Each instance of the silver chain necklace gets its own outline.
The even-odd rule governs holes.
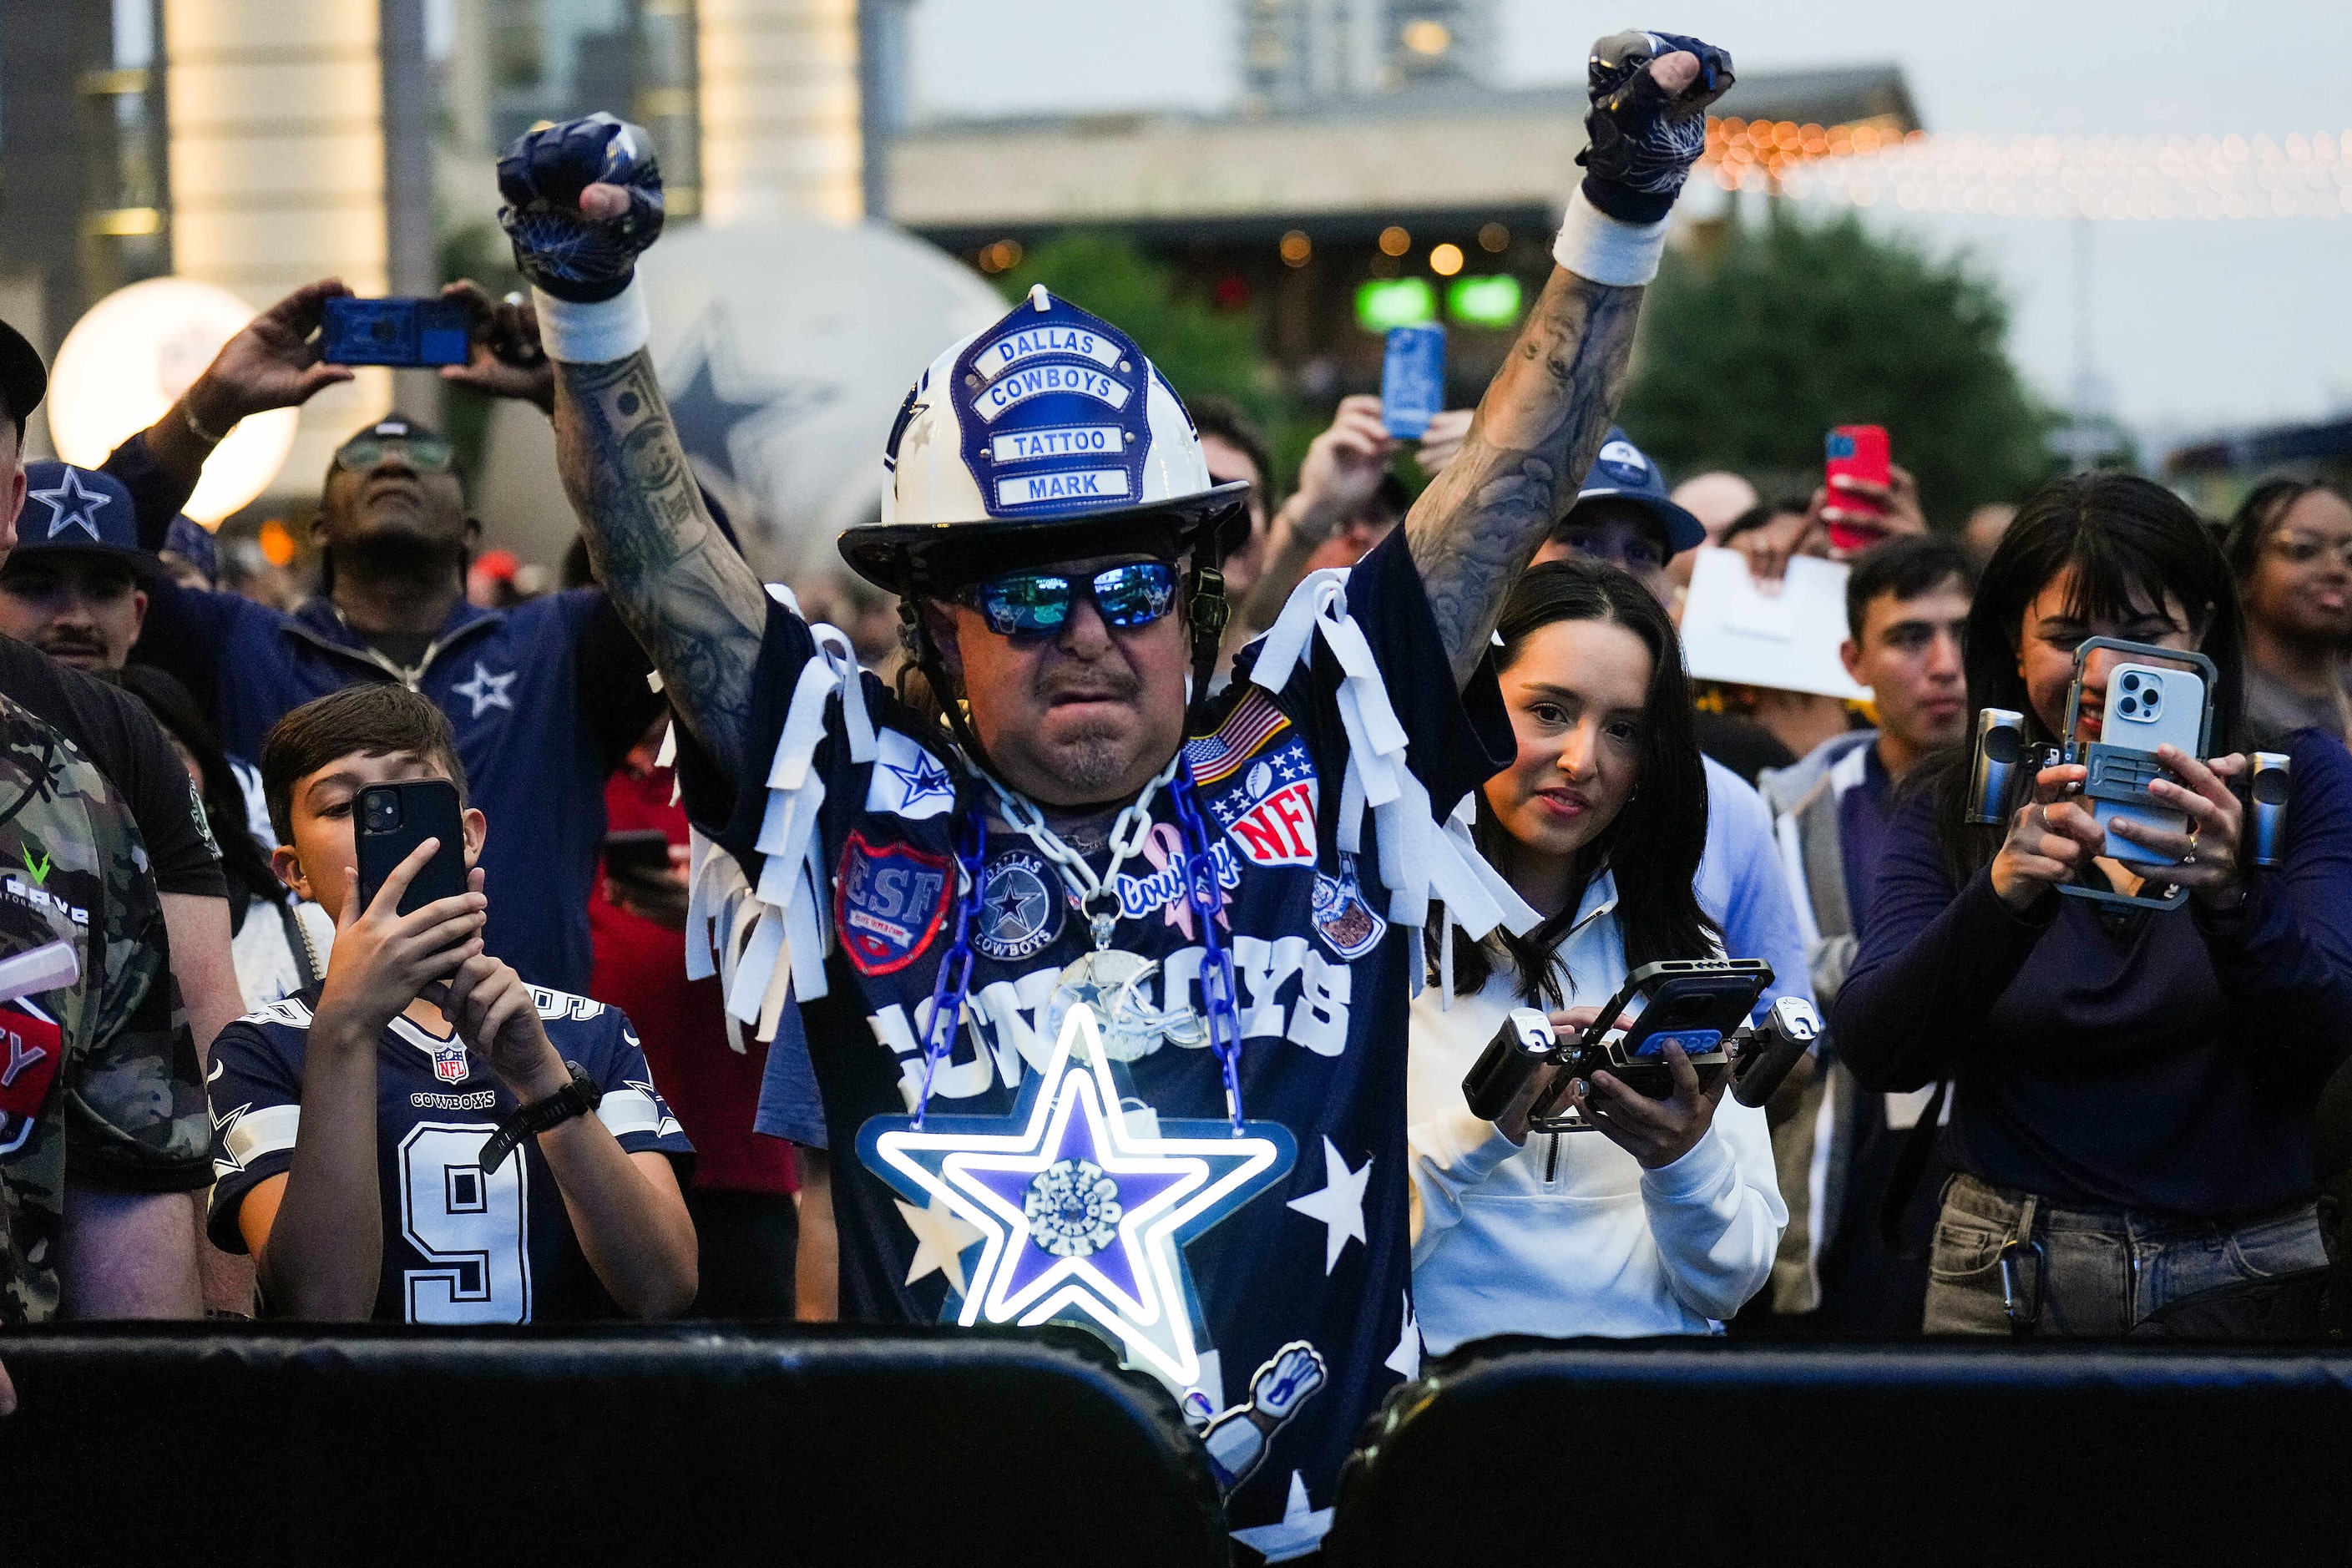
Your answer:
[[[1043,812],[1034,803],[1009,789],[992,775],[982,773],[998,798],[1008,824],[1021,832],[1056,869],[1088,921],[1096,952],[1108,950],[1119,915],[1115,882],[1121,865],[1140,849],[1151,826],[1150,806],[1155,795],[1170,782],[1183,760],[1181,746],[1167,764],[1118,815],[1108,838],[1111,856],[1106,869],[1098,875],[1086,858],[1046,825]],[[1095,903],[1107,896],[1111,901],[1108,909],[1096,910]]]

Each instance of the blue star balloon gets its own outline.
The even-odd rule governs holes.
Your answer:
[[[1106,1338],[1131,1365],[1150,1371],[1181,1391],[1201,1378],[1198,1297],[1180,1249],[1283,1177],[1296,1159],[1296,1141],[1278,1122],[1163,1120],[1150,1137],[1129,1128],[1091,1008],[1073,1006],[1043,1072],[1029,1078],[1010,1117],[929,1117],[919,1131],[909,1116],[875,1116],[861,1130],[857,1144],[863,1163],[924,1213],[946,1210],[974,1234],[956,1253],[965,1289],[950,1289],[942,1316],[961,1325],[1074,1323]]]

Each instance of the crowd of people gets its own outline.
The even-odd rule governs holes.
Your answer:
[[[19,458],[45,372],[21,336],[0,330],[0,454],[15,537],[0,572],[0,717],[9,728],[0,1114],[0,1321],[198,1314],[446,1324],[670,1317],[1084,1323],[1169,1386],[1247,1526],[1328,1491],[1366,1414],[1432,1354],[1498,1334],[2325,1335],[2352,1145],[2352,501],[2325,483],[2265,482],[2222,529],[2143,478],[2077,475],[1938,532],[1907,473],[1772,500],[1730,473],[1669,484],[1612,406],[1699,111],[1731,81],[1729,58],[1696,40],[1628,33],[1595,47],[1593,143],[1543,292],[1479,407],[1443,416],[1408,450],[1372,396],[1346,397],[1281,500],[1265,440],[1234,407],[1184,404],[1118,328],[1040,289],[932,363],[888,436],[884,516],[844,534],[842,582],[763,586],[671,431],[632,270],[662,227],[659,174],[641,132],[603,115],[530,132],[500,163],[503,217],[533,298],[504,303],[459,283],[477,349],[448,380],[550,410],[583,541],[557,590],[483,554],[451,441],[412,418],[379,420],[336,449],[313,523],[318,589],[291,610],[217,588],[210,539],[179,516],[212,448],[242,417],[300,403],[349,373],[318,358],[325,280],[264,311],[159,420],[95,469]],[[1664,1097],[1607,1069],[1559,1081],[1550,1114],[1480,1114],[1465,1078],[1528,1011],[1580,1036],[1646,964],[1751,958],[1827,1021],[1814,1052],[1757,1107],[1699,1074],[1700,1039],[1667,1038]],[[1869,703],[1693,681],[1679,637],[1696,552],[1718,546],[1768,584],[1803,554],[1845,565],[1844,667]],[[2102,728],[2130,671],[2200,671],[2211,715],[2202,745],[2166,744],[2117,810]],[[363,887],[369,789],[437,783],[455,793],[458,827]],[[1990,713],[2022,738],[2022,790],[1984,810],[1977,741]],[[446,850],[456,883],[412,899]]]

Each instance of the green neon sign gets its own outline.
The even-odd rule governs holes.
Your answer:
[[[1447,289],[1447,308],[1450,318],[1456,322],[1492,328],[1505,328],[1516,323],[1521,312],[1523,300],[1521,284],[1517,277],[1508,274],[1481,277],[1461,277],[1454,280]]]
[[[1435,293],[1427,280],[1418,278],[1405,278],[1389,280],[1372,280],[1360,285],[1356,293],[1356,314],[1360,326],[1370,332],[1383,332],[1394,327],[1427,323],[1436,319]]]

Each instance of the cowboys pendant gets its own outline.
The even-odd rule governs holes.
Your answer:
[[[1160,965],[1127,951],[1111,949],[1087,953],[1064,968],[1048,1000],[1040,1031],[1046,1038],[1058,1038],[1073,1011],[1083,1005],[1097,1020],[1101,1048],[1112,1062],[1131,1062],[1156,1051],[1163,1042],[1195,1048],[1206,1041],[1199,1015],[1187,1005],[1163,1010],[1151,1006],[1148,984]]]

